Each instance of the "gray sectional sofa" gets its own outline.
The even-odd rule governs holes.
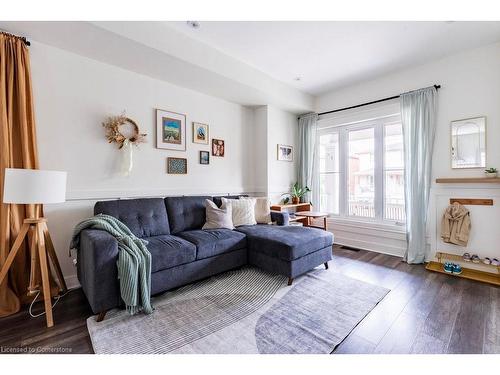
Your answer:
[[[332,256],[333,234],[319,229],[288,226],[288,213],[272,212],[272,219],[277,225],[238,226],[235,230],[223,229],[201,230],[205,220],[205,199],[209,199],[221,206],[221,197],[199,196],[177,197],[118,200],[97,202],[94,208],[94,214],[104,213],[115,217],[127,225],[135,235],[148,241],[147,247],[152,256],[151,293],[153,295],[229,270],[248,264],[256,266],[268,271],[288,276],[290,285],[295,277],[321,264],[327,268]],[[116,239],[105,231],[90,229],[81,232],[80,247],[77,252],[77,272],[80,283],[94,313],[99,314],[99,319],[103,319],[106,311],[122,305],[117,271],[118,245]]]

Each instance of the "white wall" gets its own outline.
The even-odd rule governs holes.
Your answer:
[[[321,112],[391,96],[407,91],[440,83],[438,116],[433,161],[433,180],[438,177],[474,177],[483,176],[483,170],[452,170],[450,164],[450,138],[449,127],[452,120],[478,116],[487,116],[487,160],[488,166],[500,167],[500,43],[463,52],[437,61],[382,77],[378,79],[362,83],[322,95],[316,99],[316,111]],[[471,186],[440,186],[435,183],[432,189],[431,222],[429,226],[430,246],[430,256],[443,247],[436,233],[439,228],[443,202],[450,197],[470,197],[495,198],[498,189],[484,186],[474,186],[475,190],[470,190]],[[478,239],[488,236],[490,245],[500,241],[500,233],[496,227],[500,217],[500,212],[496,206],[492,208],[471,207],[474,234],[467,250],[478,252],[484,256],[493,255],[500,256],[500,251]],[[401,254],[404,250],[404,236],[401,236],[400,245],[391,244],[393,254],[399,246]],[[386,239],[378,233],[374,239],[378,247],[383,247]],[[342,232],[342,236],[354,241],[356,234]],[[461,253],[466,250],[458,247],[446,250]],[[366,243],[369,248],[370,238],[366,238]],[[439,201],[438,208],[434,202]],[[367,231],[359,230],[361,234]]]
[[[260,193],[267,182],[256,177],[256,172],[262,168],[267,171],[267,155],[261,156],[261,150],[267,150],[267,132],[263,137],[265,146],[259,143],[262,129],[254,123],[255,110],[173,85],[33,41],[30,50],[40,163],[42,169],[68,170],[67,203],[46,206],[45,211],[62,268],[69,285],[77,285],[76,271],[67,253],[73,227],[81,220],[92,215],[93,206],[96,200],[121,197],[178,195],[187,194]],[[147,143],[134,150],[134,168],[129,178],[119,174],[120,152],[115,145],[107,144],[101,124],[106,116],[120,114],[123,110],[140,125],[141,131],[147,133]],[[155,149],[155,107],[187,114],[187,152]],[[225,139],[225,158],[210,156],[210,165],[199,165],[199,150],[210,150],[210,145],[192,144],[192,121],[210,124],[210,137]],[[168,156],[188,158],[188,175],[166,175],[166,160]],[[284,113],[276,109],[276,122],[281,129]],[[282,185],[288,184],[288,178]]]
[[[247,142],[252,130],[252,111],[247,108],[159,81],[54,48],[35,43],[30,48],[40,157],[42,168],[68,170],[68,198],[153,194],[170,192],[180,194],[223,192],[253,191],[253,177],[252,158],[247,156],[251,149],[251,142]],[[123,110],[138,123],[142,131],[148,134],[147,143],[134,150],[135,167],[130,178],[117,175],[120,154],[115,145],[107,143],[101,123],[108,115],[120,114]],[[187,114],[187,152],[155,149],[155,107]],[[192,121],[209,124],[210,137],[225,139],[225,157],[211,157],[210,165],[200,165],[198,161],[199,150],[210,150],[210,145],[200,145],[192,143]],[[166,160],[168,156],[187,157],[189,174],[185,175],[166,175]]]
[[[254,190],[259,192],[264,196],[268,196],[268,165],[267,161],[268,157],[267,134],[268,118],[268,106],[261,106],[254,109],[254,124],[256,137],[252,141],[254,144],[254,173],[256,189]]]
[[[267,159],[268,181],[268,195],[273,203],[279,203],[282,194],[290,191],[290,186],[297,180],[297,157],[298,151],[297,147],[298,133],[298,121],[296,115],[277,109],[276,107],[268,106],[268,127],[267,131],[268,143],[268,155]],[[277,144],[289,145],[293,147],[293,162],[277,160]]]
[[[272,203],[280,203],[282,193],[289,192],[291,184],[296,181],[296,164],[298,129],[298,123],[297,116],[291,113],[284,111],[273,106],[267,105],[255,108],[254,113],[254,120],[257,137],[255,140],[255,180],[258,191],[270,198]],[[293,147],[294,158],[292,162],[282,161],[277,160],[277,144],[282,144],[289,145]]]

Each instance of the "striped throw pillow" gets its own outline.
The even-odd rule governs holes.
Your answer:
[[[230,199],[222,198],[222,201],[226,203],[226,205],[231,205],[232,209],[232,215],[233,225],[236,227],[244,225],[256,225],[257,223],[255,219],[255,198],[237,199]]]

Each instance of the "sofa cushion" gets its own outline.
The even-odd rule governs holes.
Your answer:
[[[196,245],[197,249],[197,254],[196,259],[203,259],[240,249],[246,248],[246,236],[242,233],[227,229],[210,229],[206,230],[195,230],[178,233],[179,236]]]
[[[190,242],[176,236],[170,235],[163,235],[159,236],[143,238],[148,241],[147,248],[151,254],[152,258],[152,268],[151,272],[155,272],[170,268],[187,263],[192,262],[196,259],[196,246]]]
[[[259,197],[255,198],[255,219],[258,224],[268,224],[272,221],[271,216],[271,209],[270,211],[271,204],[270,199],[267,197]]]
[[[222,201],[226,206],[231,205],[232,209],[232,221],[234,226],[236,227],[244,225],[253,225],[257,224],[255,217],[255,198],[234,199],[230,199],[222,198]]]
[[[333,237],[332,233],[319,229],[307,227],[291,226],[261,225],[256,225],[252,226],[245,226],[239,227],[235,230],[247,234],[248,247],[249,251],[253,251],[263,253],[269,256],[289,261],[297,259],[321,249],[333,245]]]
[[[144,199],[130,199],[106,201],[100,201],[95,204],[94,209],[94,214],[106,214],[114,217],[121,221],[131,230],[133,234],[139,238],[170,234],[169,225],[165,205],[162,198],[146,198]]]
[[[169,197],[165,198],[165,203],[170,225],[170,233],[175,234],[183,231],[201,229],[206,220],[205,205],[204,203],[206,199],[212,200],[211,196],[186,196],[182,197]]]
[[[213,201],[207,199],[205,200],[206,212],[206,222],[201,229],[207,230],[208,229],[220,229],[224,228],[229,229],[234,229],[232,218],[232,206],[223,204],[219,209]]]

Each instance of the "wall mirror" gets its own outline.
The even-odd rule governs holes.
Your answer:
[[[453,121],[451,123],[451,157],[453,169],[476,168],[486,168],[486,117],[477,117],[473,118]]]

